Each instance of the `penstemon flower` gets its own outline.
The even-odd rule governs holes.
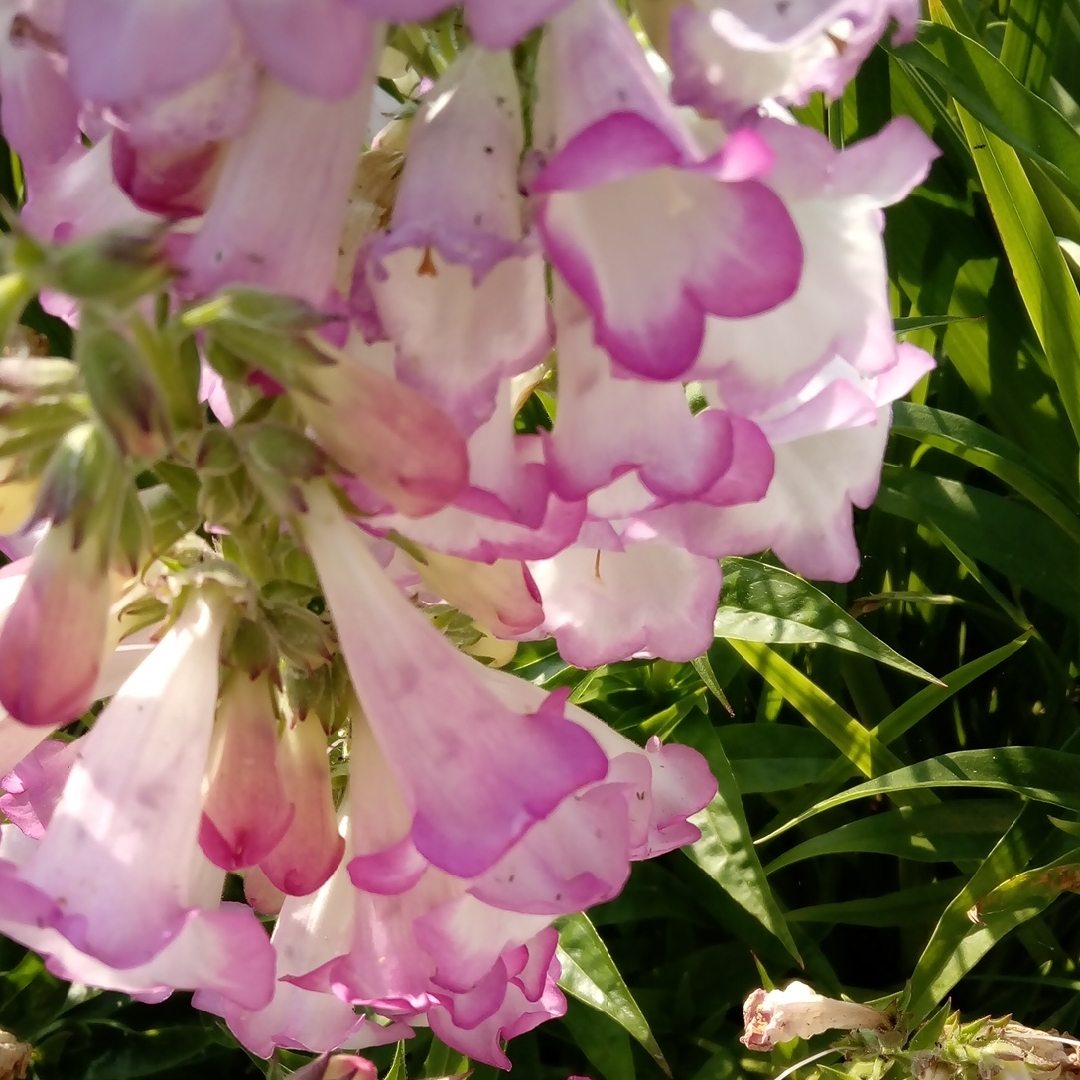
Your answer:
[[[519,642],[553,638],[565,661],[584,668],[640,657],[693,661],[710,646],[724,556],[770,549],[799,573],[846,581],[859,569],[851,513],[875,497],[892,403],[934,366],[928,355],[892,337],[880,213],[923,179],[936,152],[914,124],[900,121],[842,151],[783,111],[819,88],[837,95],[893,18],[908,32],[915,5],[900,1],[769,4],[642,0],[639,14],[672,67],[669,91],[613,0],[467,0],[456,15],[444,0],[5,0],[0,6],[0,120],[26,175],[26,202],[3,241],[0,328],[10,330],[33,295],[76,330],[73,360],[12,354],[0,359],[0,527],[22,531],[0,546],[27,556],[0,572],[0,931],[40,952],[58,975],[154,1001],[187,989],[257,1056],[285,1046],[322,1055],[298,1074],[328,1080],[374,1073],[353,1051],[407,1038],[423,1026],[468,1057],[508,1069],[506,1041],[565,1011],[556,921],[618,896],[634,864],[698,840],[693,818],[718,791],[705,758],[678,742],[637,744],[569,701],[506,670]],[[791,988],[752,1007],[753,1046],[811,1033],[824,1021],[874,1027],[877,1011]],[[423,72],[399,24],[433,18],[446,54]]]

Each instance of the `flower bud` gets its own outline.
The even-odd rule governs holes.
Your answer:
[[[293,667],[302,672],[310,673],[329,662],[333,658],[332,632],[327,622],[311,611],[293,604],[283,603],[269,606],[267,615],[277,633],[282,656]]]
[[[120,464],[113,441],[94,423],[88,422],[76,426],[66,433],[51,456],[43,478],[34,514],[36,520],[51,520],[54,526],[71,523],[74,547],[78,548],[89,531],[108,524],[110,516],[115,510],[122,481]]]
[[[98,313],[84,307],[75,347],[75,357],[94,408],[125,454],[134,457],[157,457],[163,453],[168,443],[168,414],[156,379],[135,345],[124,335],[108,325]]]
[[[801,982],[792,982],[783,991],[756,989],[746,1000],[743,1008],[745,1031],[740,1040],[749,1050],[770,1051],[778,1044],[797,1038],[807,1038],[831,1029],[853,1030],[862,1028],[875,1029],[889,1022],[886,1014],[870,1006],[823,997]]]
[[[130,484],[124,498],[117,530],[115,549],[112,562],[115,569],[127,578],[137,576],[151,547],[151,529],[149,517],[136,488]],[[0,500],[4,490],[0,487]]]
[[[81,300],[104,301],[118,307],[126,306],[165,283],[170,272],[164,257],[164,232],[156,226],[151,228],[132,228],[111,230],[70,244],[56,247],[49,253],[44,273],[47,286]]]

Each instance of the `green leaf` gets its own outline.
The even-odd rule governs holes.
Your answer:
[[[924,862],[956,862],[982,859],[1015,819],[1020,807],[1009,800],[969,800],[917,807],[906,807],[856,820],[797,845],[765,866],[766,875],[805,859],[829,854],[871,852]]]
[[[204,1025],[185,1025],[143,1032],[126,1031],[119,1045],[89,1062],[83,1076],[85,1080],[131,1080],[138,1077],[154,1076],[166,1069],[184,1064],[202,1055],[212,1039],[211,1029]]]
[[[838,760],[833,747],[816,729],[780,723],[755,723],[751,724],[729,724],[716,728],[716,734],[728,758],[739,789],[743,795],[784,790],[814,782]]]
[[[881,897],[815,905],[789,911],[787,915],[788,922],[802,922],[835,923],[875,927],[919,925],[925,923],[940,908],[953,898],[964,879],[957,877],[896,891]]]
[[[405,1056],[405,1042],[398,1042],[395,1051],[393,1061],[389,1070],[383,1080],[407,1080],[407,1076]]]
[[[978,43],[949,26],[923,23],[916,41],[893,48],[892,54],[934,79],[974,118],[1010,146],[1043,165],[1054,179],[1075,201],[1080,199],[1080,141],[1067,120],[1052,106],[1023,86],[995,56]],[[979,146],[984,139],[968,140]]]
[[[996,916],[1013,912],[1021,912],[1030,909],[1032,914],[1038,913],[1064,891],[1080,891],[1080,854],[1075,850],[1049,864],[1017,875],[999,885],[977,903],[970,914],[972,920],[984,923]]]
[[[885,465],[876,506],[889,513],[935,527],[971,557],[1007,575],[1012,581],[1071,615],[1080,609],[1080,565],[1075,544],[1062,530],[1033,508],[968,485],[911,469]]]
[[[685,722],[680,732],[681,740],[698,750],[707,760],[717,781],[718,791],[711,804],[692,819],[702,833],[701,839],[684,850],[694,863],[720,885],[725,892],[778,939],[795,959],[802,962],[793,939],[768,883],[752,841],[744,812],[740,793],[730,764],[716,732],[703,716]]]
[[[577,1045],[593,1065],[606,1080],[635,1080],[636,1075],[630,1041],[625,1030],[613,1023],[605,1016],[580,1006],[572,1000],[563,1019]]]
[[[1052,805],[1080,811],[1080,755],[1045,748],[1009,746],[986,750],[970,750],[941,755],[869,780],[823,801],[758,841],[763,843],[815,815],[855,800],[923,787],[972,788],[998,789]]]
[[[917,1021],[927,1016],[964,975],[1000,940],[1019,924],[1034,913],[1009,913],[990,919],[986,925],[974,926],[967,914],[975,904],[1000,884],[1022,871],[1050,827],[1040,811],[1029,805],[1020,814],[1010,829],[944,911],[917,963],[910,982],[911,999],[909,1008]]]
[[[943,450],[983,468],[1008,484],[1040,509],[1075,540],[1080,541],[1080,504],[1059,489],[1054,479],[1037,460],[1008,440],[965,417],[909,402],[896,402],[893,407],[892,432]]]
[[[873,635],[822,592],[789,571],[745,558],[723,559],[724,583],[714,627],[717,638],[772,644],[824,644],[846,651],[863,655],[930,682],[936,681],[934,677],[896,652]]]
[[[943,677],[942,685],[926,686],[883,719],[870,733],[882,742],[890,745],[946,701],[977,678],[995,669],[1031,639],[1029,634],[1024,634],[1009,643],[956,669]],[[769,835],[777,833],[805,810],[827,797],[857,771],[846,758],[840,758],[829,767],[809,794],[789,807],[782,818],[770,824],[766,830]]]
[[[767,646],[745,641],[734,641],[730,644],[756,672],[791,704],[865,776],[874,776],[903,764],[898,757],[803,674]]]
[[[563,968],[559,984],[567,993],[609,1017],[640,1043],[668,1077],[671,1072],[646,1020],[611,957],[606,946],[587,915],[582,913],[561,918],[556,923],[560,936],[558,955]]]
[[[968,321],[978,318],[977,316],[951,315],[938,315],[934,316],[918,316],[893,319],[894,332],[899,335],[924,329],[936,328],[940,326],[946,326],[952,323]]]

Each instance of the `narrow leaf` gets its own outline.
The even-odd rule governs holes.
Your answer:
[[[681,739],[702,753],[708,761],[718,784],[718,792],[711,804],[692,819],[702,833],[701,839],[685,850],[693,862],[723,888],[726,893],[776,937],[797,961],[802,962],[793,939],[768,883],[750,835],[740,795],[730,763],[714,730],[704,717],[696,717],[685,723],[680,731]]]
[[[934,677],[896,652],[872,634],[823,593],[798,576],[782,569],[744,558],[723,559],[724,583],[714,627],[717,638],[773,644],[821,644],[863,655],[930,682],[936,681]]]
[[[609,1017],[636,1039],[670,1078],[671,1072],[645,1018],[612,959],[606,946],[587,915],[583,913],[560,918],[556,924],[560,933],[558,956],[563,969],[559,984],[567,993]]]

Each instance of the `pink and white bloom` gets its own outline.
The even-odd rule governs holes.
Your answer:
[[[542,601],[544,616],[543,629],[554,636],[562,659],[579,668],[591,668],[644,654],[684,663],[705,654],[714,639],[714,620],[722,582],[717,559],[699,556],[658,540],[626,544],[610,530],[591,530],[612,545],[601,549],[580,543],[543,562],[529,563],[529,569]]]
[[[468,483],[469,456],[465,441],[448,416],[413,389],[395,380],[390,373],[394,347],[384,342],[369,344],[354,330],[343,350],[333,352],[333,363],[313,367],[305,374],[316,395],[299,392],[294,399],[321,446],[358,483],[348,492],[364,510],[371,504],[399,513],[406,519],[431,515],[457,500]]]
[[[397,1041],[413,1033],[403,1024],[380,1025],[360,1014],[335,994],[306,990],[286,980],[290,976],[302,975],[343,953],[348,948],[356,893],[343,861],[331,877],[316,891],[301,897],[288,897],[280,910],[271,940],[277,956],[277,977],[272,1001],[261,1009],[248,1009],[217,994],[204,991],[196,995],[195,1006],[222,1016],[241,1043],[256,1055],[269,1058],[277,1046],[322,1053],[345,1047],[355,1049]],[[343,842],[348,832],[348,817],[344,817],[340,829]]]
[[[303,538],[315,562],[356,691],[413,814],[410,836],[415,849],[434,865],[461,877],[471,877],[491,867],[527,830],[550,814],[566,796],[605,776],[608,762],[593,739],[562,717],[557,701],[525,716],[501,707],[479,680],[477,663],[457,651],[399,592],[369,550],[362,534],[347,520],[328,488],[308,487],[309,512],[303,518]]]
[[[707,409],[693,415],[681,382],[656,383],[618,375],[605,351],[593,341],[594,326],[582,303],[557,279],[555,286],[555,308],[558,342],[559,396],[554,429],[543,438],[552,486],[559,496],[568,500],[585,498],[632,470],[657,505],[702,497],[731,469],[745,466],[736,456],[737,443],[734,428],[740,421],[720,409]]]
[[[562,499],[553,489],[541,437],[514,434],[515,405],[511,383],[505,380],[499,388],[494,415],[468,438],[468,483],[448,507],[413,521],[403,513],[379,513],[380,507],[367,505],[347,482],[343,485],[359,507],[375,511],[363,524],[377,534],[394,528],[426,548],[467,559],[488,562],[547,558],[571,543],[579,533],[587,508],[584,499]]]
[[[540,200],[537,222],[550,262],[593,313],[596,341],[620,366],[642,377],[663,380],[678,378],[690,369],[700,352],[707,315],[746,317],[771,309],[793,295],[802,269],[802,251],[797,231],[780,198],[762,183],[773,165],[773,154],[762,138],[751,130],[736,131],[714,155],[704,155],[667,99],[623,17],[607,0],[576,0],[554,18],[541,42],[535,144],[549,158],[529,188]]]
[[[197,846],[203,778],[211,736],[218,683],[218,652],[228,605],[222,597],[195,594],[160,643],[121,688],[79,745],[79,752],[43,838],[39,842],[5,830],[0,860],[0,894],[3,898],[1,932],[47,956],[49,969],[64,978],[160,1000],[176,989],[210,989],[254,1008],[266,1004],[272,995],[273,952],[259,923],[245,905],[219,903],[223,875],[207,862]]]
[[[493,414],[499,381],[534,366],[550,349],[543,256],[537,244],[522,240],[522,200],[518,190],[518,167],[523,141],[519,95],[510,53],[467,48],[427,95],[410,127],[408,150],[389,229],[372,243],[363,269],[385,331],[397,347],[396,374],[453,417],[464,434],[470,433]]]
[[[337,100],[347,97],[366,81],[372,20],[351,0],[190,0],[162,5],[150,0],[69,0],[63,28],[73,83],[81,97],[106,106],[124,106],[149,98],[176,93],[210,76],[226,62],[240,35],[270,73],[301,93]]]
[[[908,392],[936,364],[928,354],[910,345],[899,345],[894,367],[873,378],[860,377],[851,365],[837,358],[796,394],[753,417],[775,448],[775,473],[765,497],[758,502],[719,509],[697,502],[662,508],[642,514],[630,531],[637,536],[660,536],[699,555],[713,557],[752,554],[770,547],[790,569],[812,579],[846,581],[853,579],[861,563],[853,531],[853,507],[869,508],[878,490],[891,413],[890,403]]]
[[[803,105],[816,90],[836,100],[894,18],[898,25],[896,41],[912,38],[920,10],[917,0],[795,0],[781,4],[766,4],[751,0],[692,0],[672,11],[670,31],[671,62],[674,75],[672,93],[677,104],[690,105],[729,123],[737,121],[760,103],[772,99],[784,104]]]
[[[303,94],[272,78],[264,78],[252,120],[245,133],[228,144],[214,194],[200,228],[193,238],[177,237],[177,262],[184,275],[183,288],[192,295],[205,295],[226,284],[247,283],[298,296],[319,307],[327,302],[335,280],[339,244],[355,169],[365,141],[373,80],[365,76],[351,96],[332,102]],[[366,33],[364,60],[366,75],[373,76],[376,51],[381,44],[381,32],[372,24]]]
[[[703,348],[693,372],[697,378],[717,380],[724,402],[739,411],[754,411],[786,389],[794,389],[834,355],[844,356],[864,375],[873,375],[897,363],[883,242],[883,208],[897,202],[925,178],[938,150],[914,122],[901,116],[878,133],[839,152],[823,135],[809,128],[777,120],[762,120],[755,128],[775,154],[775,165],[767,180],[770,187],[785,200],[802,240],[806,260],[797,291],[787,302],[763,314],[740,320],[709,318]]]

